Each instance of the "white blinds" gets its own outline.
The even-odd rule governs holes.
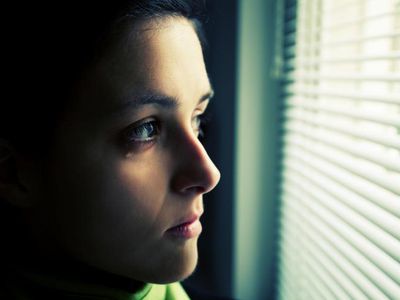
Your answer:
[[[281,194],[281,210],[278,294],[280,299],[400,299],[400,0],[306,0],[288,1],[284,3],[283,70],[285,77],[283,87],[285,104],[283,162]]]

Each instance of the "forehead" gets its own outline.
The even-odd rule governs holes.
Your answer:
[[[172,97],[182,101],[186,99],[198,99],[210,90],[210,85],[205,66],[200,42],[191,22],[181,17],[170,17],[161,19],[144,21],[127,28],[120,40],[98,64],[94,73],[84,85],[85,92],[91,93],[97,101],[96,105],[103,106],[120,106],[122,102],[128,101],[135,98],[135,95],[150,91]]]

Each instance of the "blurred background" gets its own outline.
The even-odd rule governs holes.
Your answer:
[[[198,271],[186,282],[216,294],[244,300],[263,299],[400,299],[400,0],[215,0],[207,2],[208,19],[205,24],[209,44],[205,52],[208,69],[216,94],[211,105],[211,120],[206,126],[205,146],[223,174],[219,186],[205,197],[206,214],[202,217],[204,230],[199,242],[200,254]]]

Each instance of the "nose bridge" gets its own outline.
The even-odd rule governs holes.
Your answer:
[[[174,154],[178,162],[175,177],[174,184],[175,188],[181,192],[184,191],[195,190],[201,193],[206,193],[213,189],[217,184],[220,178],[220,174],[219,171],[212,161],[202,144],[197,137],[190,133],[185,133],[180,140],[177,146],[180,149]]]
[[[188,149],[187,149],[194,157],[198,157],[199,159],[212,162],[208,154],[203,145],[197,137],[192,137],[190,134],[186,143],[184,141],[183,145],[187,144],[186,145]]]

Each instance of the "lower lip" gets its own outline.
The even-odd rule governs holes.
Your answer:
[[[167,234],[173,237],[187,239],[193,238],[199,236],[202,230],[202,226],[199,220],[198,219],[191,223],[188,223],[168,229],[166,232]]]

